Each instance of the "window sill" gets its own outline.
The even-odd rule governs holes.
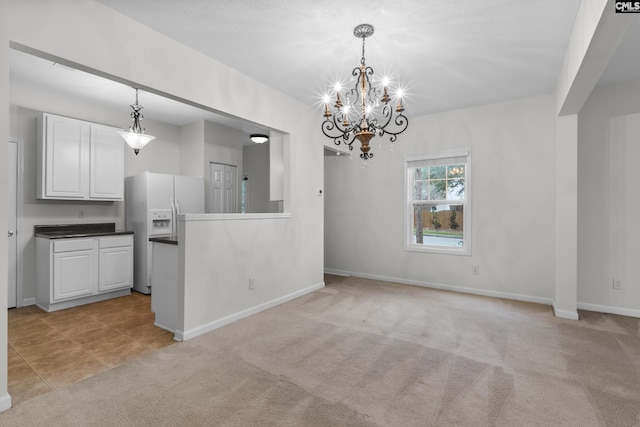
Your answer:
[[[467,256],[471,256],[471,250],[464,248],[452,248],[432,246],[406,245],[405,246],[404,250],[410,252],[416,252],[429,253],[450,255]]]

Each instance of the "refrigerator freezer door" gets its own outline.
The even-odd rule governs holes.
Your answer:
[[[148,173],[147,180],[147,199],[148,209],[171,209],[171,201],[173,197],[173,175],[152,173]]]
[[[147,172],[147,185],[146,189],[147,195],[147,215],[151,216],[151,212],[158,210],[161,210],[171,212],[173,195],[173,175],[151,173]],[[156,236],[159,234],[154,228],[153,220],[148,222],[147,237]],[[171,225],[170,225],[167,232],[163,234],[170,235],[171,233]]]

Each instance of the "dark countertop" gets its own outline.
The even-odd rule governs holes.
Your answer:
[[[38,225],[34,226],[35,236],[50,239],[77,238],[103,236],[124,235],[133,234],[133,231],[115,230],[115,223],[98,223],[96,224],[80,224],[58,225]]]
[[[160,243],[177,245],[178,243],[177,239],[176,238],[166,237],[156,237],[152,238],[149,238],[149,241],[152,242]]]

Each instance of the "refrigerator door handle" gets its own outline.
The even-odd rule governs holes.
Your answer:
[[[181,212],[181,211],[178,199],[173,198],[174,214],[174,226],[173,230],[174,230],[173,234],[174,238],[178,239],[177,238],[178,226],[177,221],[177,217]]]
[[[174,198],[170,198],[171,212],[171,232],[172,238],[176,238],[177,236],[177,226],[176,222],[177,220],[176,207],[175,203]]]

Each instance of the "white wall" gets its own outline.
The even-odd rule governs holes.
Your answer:
[[[548,302],[553,298],[555,262],[554,218],[555,202],[555,125],[554,100],[551,95],[418,117],[411,117],[408,130],[398,138],[394,152],[378,148],[377,138],[372,144],[374,164],[366,169],[361,169],[356,146],[352,161],[345,155],[325,157],[325,265],[327,269],[350,272],[359,275],[390,278],[403,282],[422,284],[437,284],[475,292]],[[409,252],[403,250],[404,190],[403,162],[405,155],[432,154],[470,147],[472,159],[472,256],[447,255]],[[480,265],[480,275],[472,275],[472,265]]]
[[[578,165],[577,157],[578,137],[578,114],[567,114],[556,118],[555,147],[554,159],[556,176],[555,189],[555,251],[556,255],[555,284],[553,302],[553,309],[556,316],[577,321],[579,317],[577,310],[577,211]]]
[[[181,151],[180,164],[180,175],[196,176],[208,178],[208,169],[205,169],[202,160],[203,155],[205,148],[205,137],[204,120],[200,120],[180,127],[180,147]]]
[[[7,31],[8,9],[5,3],[0,2],[0,100],[7,100],[9,96],[9,76],[8,53],[9,32]],[[0,412],[11,408],[11,399],[7,390],[7,382],[8,378],[7,371],[7,310],[0,310]],[[0,245],[0,307],[7,307],[7,281],[8,275],[7,262],[8,256],[7,245]],[[9,141],[9,120],[8,109],[6,105],[0,110],[0,141]],[[7,143],[0,143],[0,170],[7,171]],[[7,185],[7,174],[2,173],[0,177],[0,200],[7,200],[8,196]],[[8,220],[6,203],[0,203],[0,224],[7,224]]]
[[[581,308],[632,315],[640,318],[640,272],[637,267],[640,256],[640,233],[635,225],[640,207],[637,191],[633,186],[637,179],[638,142],[640,138],[640,102],[640,81],[628,84],[619,84],[596,88],[579,114],[578,180],[578,304]],[[613,279],[622,281],[623,290],[613,290]]]
[[[306,254],[292,252],[289,247],[299,247],[319,235],[318,230],[309,230],[310,234],[295,231],[300,219],[284,214],[235,214],[236,219],[220,220],[214,215],[202,215],[196,220],[180,221],[179,240],[179,251],[184,260],[179,269],[179,281],[185,285],[179,288],[178,299],[179,304],[176,337],[181,340],[189,339],[238,319],[320,288],[324,285],[322,281],[313,282],[318,274]],[[321,260],[321,248],[317,246],[311,249]],[[233,236],[232,242],[218,237]],[[250,289],[249,283],[253,278],[254,288]],[[300,283],[308,284],[301,288]],[[266,218],[255,218],[260,215]]]

